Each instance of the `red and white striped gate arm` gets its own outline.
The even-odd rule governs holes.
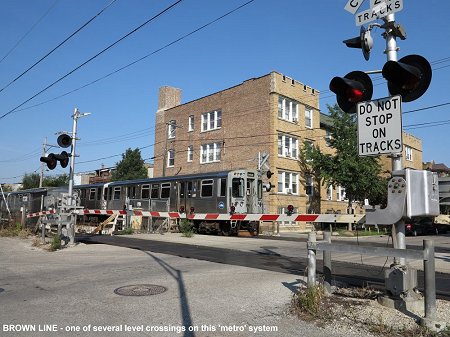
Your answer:
[[[48,211],[44,211],[32,213],[27,214],[27,218],[37,217],[40,216],[44,215],[55,214],[56,212],[56,210],[50,210]]]
[[[360,222],[364,219],[364,215],[338,214],[294,214],[290,215],[284,214],[230,214],[208,213],[189,214],[177,212],[168,212],[140,211],[136,210],[132,212],[134,216],[138,216],[162,218],[181,219],[186,218],[190,220],[199,220],[236,221],[284,221],[330,223],[356,223]],[[111,215],[115,214],[122,215],[127,215],[127,211],[123,210],[110,210],[88,209],[76,211],[80,215]],[[50,214],[55,214],[57,210],[52,210],[50,211],[46,211],[28,214],[27,218]]]

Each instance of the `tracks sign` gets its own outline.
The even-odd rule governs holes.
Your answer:
[[[402,140],[401,95],[394,96],[370,101],[362,102],[357,104],[358,134],[358,150],[359,156],[365,156],[385,154],[392,154],[402,152],[403,145]]]

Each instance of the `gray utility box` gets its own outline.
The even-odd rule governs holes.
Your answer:
[[[410,293],[412,293],[417,286],[417,270],[410,268],[403,269],[397,268],[393,268],[391,269],[385,270],[385,287],[388,292],[392,295],[396,297]]]
[[[406,201],[406,215],[408,218],[424,216],[436,216],[440,214],[439,203],[439,198],[438,177],[436,173],[424,170],[417,170],[405,169],[405,178],[407,186]]]

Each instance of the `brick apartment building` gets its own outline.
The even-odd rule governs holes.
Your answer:
[[[327,128],[330,124],[329,117],[320,113],[319,102],[319,92],[315,89],[277,72],[272,72],[261,77],[249,79],[238,85],[186,103],[181,104],[181,90],[173,87],[160,87],[158,107],[156,115],[154,176],[168,176],[243,168],[256,169],[258,164],[258,153],[265,152],[270,155],[268,162],[270,169],[274,174],[270,180],[274,187],[270,192],[266,192],[264,201],[266,212],[282,212],[291,203],[299,213],[347,212],[346,192],[338,186],[330,187],[321,187],[306,170],[300,159],[300,150],[305,142],[317,145],[324,151],[332,151],[327,144]],[[422,161],[422,148],[420,140],[404,133],[405,152],[403,157],[405,166],[421,169]],[[383,165],[386,171],[391,169],[390,158],[383,158]],[[362,212],[362,208],[355,205],[355,212]],[[267,183],[268,179],[263,175],[263,180]]]

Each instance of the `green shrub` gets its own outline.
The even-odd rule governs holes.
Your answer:
[[[188,237],[192,237],[194,234],[193,224],[188,220],[187,219],[183,219],[179,225],[179,229],[183,236]]]
[[[52,240],[50,246],[50,251],[57,251],[55,250],[61,249],[61,239],[60,235],[55,235]]]

